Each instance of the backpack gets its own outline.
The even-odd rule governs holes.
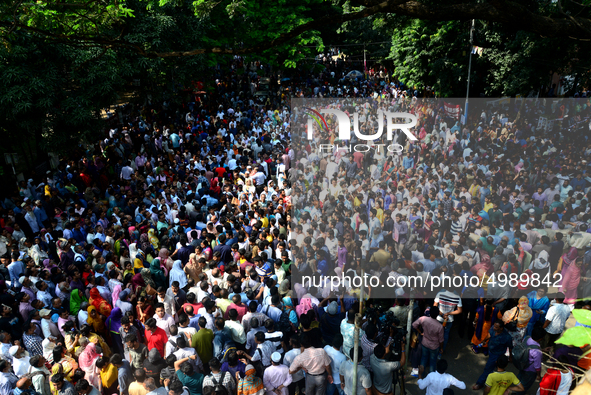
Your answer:
[[[255,355],[258,351],[260,359],[255,361],[250,360],[250,364],[254,367],[256,371],[256,375],[259,377],[264,377],[264,372],[266,368],[263,364],[262,361],[262,353],[259,347],[255,351]]]
[[[282,312],[279,320],[277,323],[277,330],[283,333],[284,336],[289,334],[293,332],[292,324],[289,317],[291,310],[287,311]]]
[[[513,363],[516,368],[521,371],[529,367],[530,366],[529,359],[529,351],[533,349],[538,351],[541,347],[534,345],[528,345],[527,342],[531,337],[527,335],[521,342],[515,345],[512,351]]]
[[[217,381],[213,375],[211,375],[211,379],[214,384],[214,386],[221,385],[223,385],[224,380],[226,373],[229,373],[226,371],[222,371],[221,373],[220,382]]]
[[[247,292],[252,290],[255,294],[256,294],[259,289],[261,285],[261,283],[260,282],[256,282],[256,285],[254,287],[250,287],[250,285],[248,285],[246,286],[244,291]],[[250,283],[251,282],[247,283],[250,284]]]
[[[236,351],[236,347],[230,346],[231,347],[224,348],[217,357],[221,364],[222,364],[225,362],[227,362],[227,358],[229,354],[233,351],[235,352]],[[223,381],[223,376],[222,378],[222,383]]]
[[[171,353],[171,354],[179,350],[179,347],[177,345],[176,341],[175,341],[171,339],[168,340],[168,341],[173,347]]]

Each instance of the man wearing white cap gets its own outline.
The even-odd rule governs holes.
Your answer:
[[[47,309],[42,309],[39,313],[41,318],[42,318],[41,322],[41,326],[43,334],[45,338],[49,338],[51,336],[58,338],[62,336],[57,326],[51,319],[51,310]]]
[[[22,377],[24,375],[28,373],[30,366],[29,359],[29,353],[21,347],[17,345],[13,345],[9,350],[10,355],[13,357],[13,368],[14,372],[18,377]]]
[[[292,376],[290,375],[288,367],[280,363],[281,359],[281,354],[275,351],[271,356],[272,365],[267,368],[264,373],[263,381],[266,391],[266,395],[288,395],[288,387],[292,380]]]

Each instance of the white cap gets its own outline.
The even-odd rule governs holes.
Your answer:
[[[281,354],[277,352],[273,352],[271,356],[271,360],[276,363],[279,363],[281,359]]]

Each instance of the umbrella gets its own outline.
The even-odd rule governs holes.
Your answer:
[[[345,76],[348,78],[358,78],[363,77],[364,74],[357,70],[354,70],[350,72]]]
[[[290,78],[285,78],[281,79],[281,82],[288,81],[290,81]]]

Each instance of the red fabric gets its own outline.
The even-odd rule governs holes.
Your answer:
[[[548,369],[547,373],[545,374],[540,383],[539,390],[539,395],[556,395],[556,392],[560,385],[561,379],[561,372],[556,369]]]
[[[226,312],[224,316],[224,319],[229,319],[229,310],[234,309],[237,311],[238,315],[237,321],[241,322],[243,317],[248,311],[248,309],[246,305],[242,303],[241,304],[240,306],[235,304],[236,303],[231,303],[226,310]]]
[[[165,346],[168,340],[166,333],[163,329],[157,327],[155,332],[153,333],[149,330],[145,329],[145,336],[147,343],[148,349],[156,348],[160,354],[164,359],[165,355]]]

